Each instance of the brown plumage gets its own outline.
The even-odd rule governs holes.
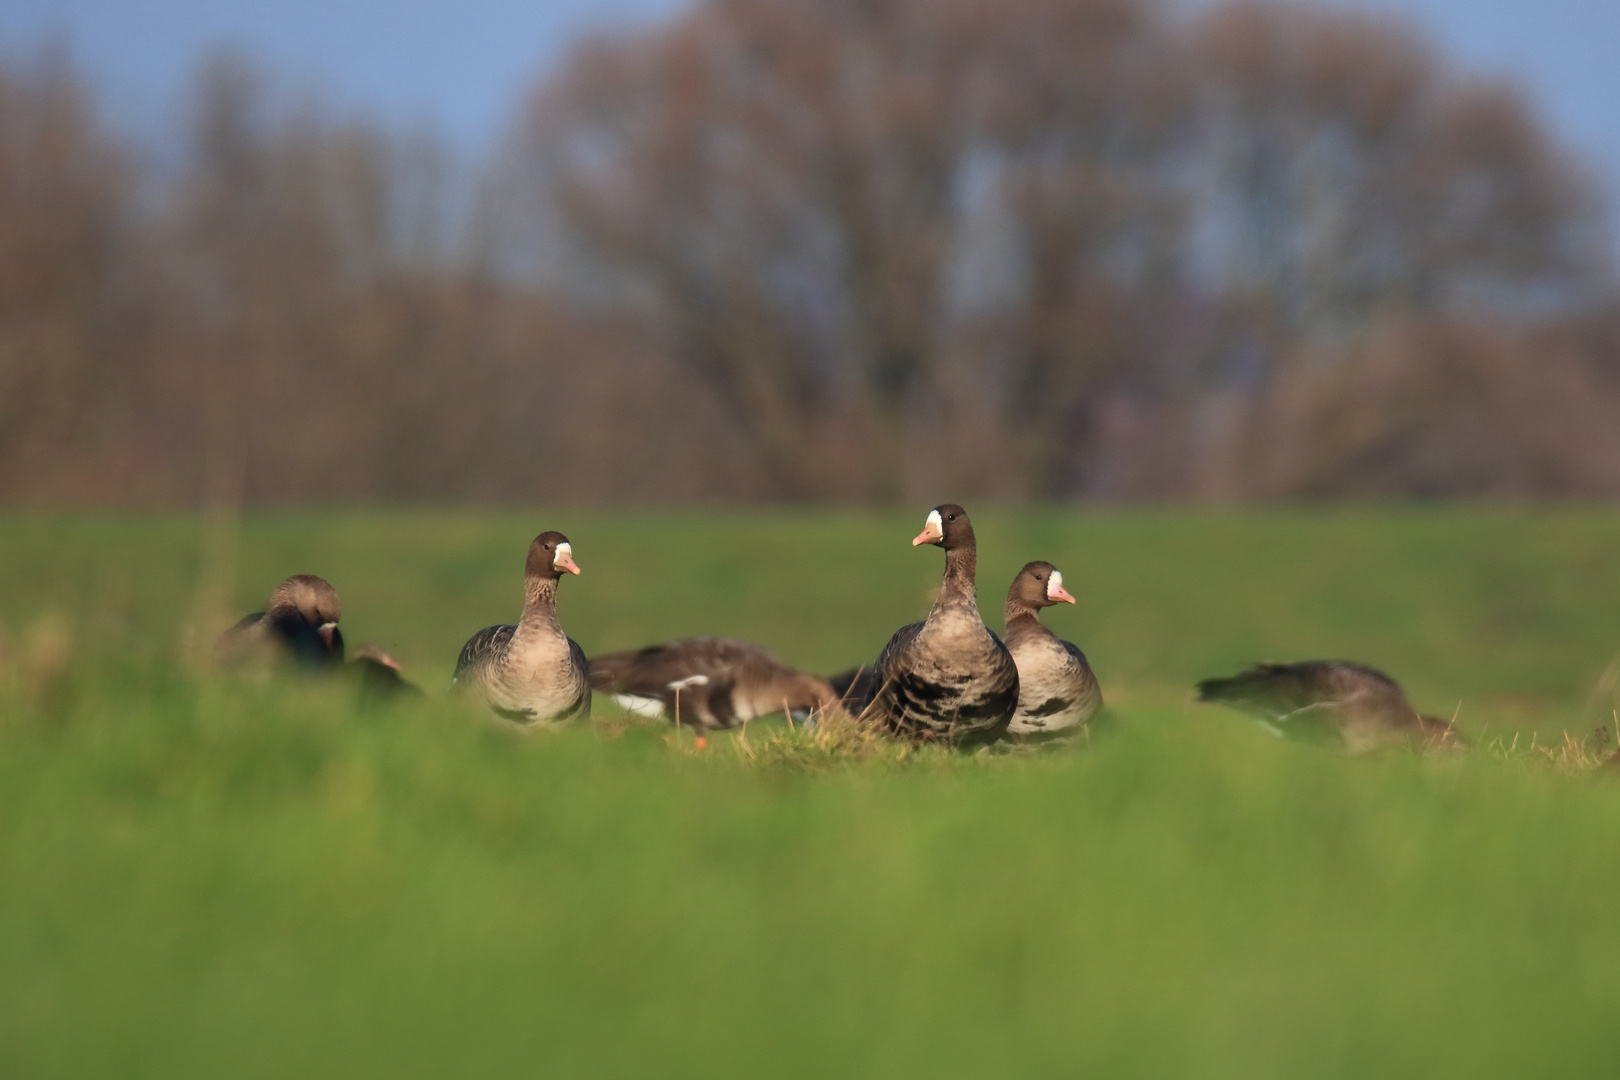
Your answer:
[[[859,715],[868,707],[879,689],[872,665],[864,665],[859,667],[846,670],[830,676],[828,680],[842,707],[852,715]]]
[[[531,543],[526,562],[524,607],[518,624],[493,625],[474,634],[461,651],[451,685],[479,694],[497,714],[522,725],[588,718],[591,704],[587,660],[580,646],[565,635],[555,614],[558,582],[564,573],[580,574],[568,539],[559,532],[544,532]]]
[[[1417,713],[1398,684],[1386,674],[1368,666],[1344,661],[1308,661],[1286,664],[1260,663],[1230,678],[1202,680],[1198,685],[1199,700],[1224,704],[1254,716],[1273,732],[1303,739],[1341,744],[1353,753],[1405,745],[1457,747],[1466,743],[1450,722]]]
[[[1025,743],[1071,738],[1084,733],[1102,706],[1101,690],[1083,652],[1072,643],[1060,639],[1039,621],[1038,610],[1060,603],[1075,603],[1075,598],[1064,589],[1061,575],[1051,563],[1037,561],[1026,564],[1011,584],[1004,609],[1006,627],[1003,640],[1019,671],[1019,703],[1008,729],[1008,738]]]
[[[357,683],[359,700],[363,707],[423,696],[420,688],[403,677],[401,666],[393,657],[376,645],[366,644],[357,649],[346,667],[347,674]]]
[[[595,656],[589,665],[592,689],[611,693],[623,708],[646,715],[664,715],[699,730],[727,729],[760,716],[782,711],[800,717],[837,701],[828,681],[790,668],[763,646],[724,637],[708,636],[683,639],[631,651]]]
[[[878,688],[866,715],[888,732],[917,741],[940,741],[953,746],[971,746],[994,741],[1004,733],[1016,707],[1019,690],[1018,670],[1004,645],[984,624],[975,601],[976,539],[966,512],[956,504],[943,504],[930,512],[923,532],[912,541],[913,545],[932,544],[946,550],[945,570],[940,595],[926,619],[898,630],[873,665]]]
[[[332,671],[341,667],[344,657],[343,641],[338,625],[343,605],[331,583],[316,575],[300,574],[285,579],[272,593],[264,611],[249,614],[223,633],[215,650],[221,664],[232,667],[271,666],[289,663],[306,671]]]

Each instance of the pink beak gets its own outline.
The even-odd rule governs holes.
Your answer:
[[[1048,599],[1054,601],[1067,602],[1071,604],[1076,604],[1076,599],[1061,585],[1049,587],[1047,594]]]
[[[559,553],[554,562],[555,567],[566,571],[575,575],[581,575],[581,570],[572,558],[571,554],[563,553]]]
[[[318,633],[326,647],[330,650],[333,646],[333,637],[336,627],[331,624],[323,624],[318,629]]]
[[[935,543],[943,538],[943,533],[930,522],[925,528],[923,532],[913,539],[912,546]]]

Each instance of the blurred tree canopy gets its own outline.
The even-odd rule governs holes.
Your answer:
[[[477,170],[456,162],[426,133],[399,133],[283,95],[246,58],[220,53],[199,67],[182,165],[159,170],[105,130],[81,78],[56,54],[0,72],[0,499],[35,502],[618,499],[1245,498],[1406,495],[1609,495],[1620,491],[1620,318],[1605,202],[1511,86],[1455,72],[1403,23],[1301,6],[1226,2],[1189,15],[1145,0],[703,0],[665,25],[584,41],[528,97],[496,162]]]

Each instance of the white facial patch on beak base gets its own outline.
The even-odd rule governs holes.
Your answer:
[[[927,517],[924,530],[913,541],[913,546],[937,542],[943,538],[943,523],[938,510],[931,510]]]
[[[558,542],[553,561],[553,568],[560,571],[577,575],[581,573],[580,569],[573,559],[571,545],[568,541]]]
[[[1062,587],[1062,574],[1054,569],[1047,584],[1046,595],[1047,599],[1052,602],[1064,602],[1072,604],[1076,603],[1075,598]]]

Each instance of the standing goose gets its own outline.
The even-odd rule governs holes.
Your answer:
[[[272,593],[264,611],[248,614],[222,634],[215,651],[218,660],[228,666],[274,665],[286,661],[305,671],[332,671],[341,667],[344,657],[343,639],[338,628],[342,606],[333,585],[317,575],[301,574],[287,578]]]
[[[873,669],[878,688],[867,714],[888,731],[920,742],[936,740],[955,746],[970,746],[994,741],[1004,733],[1018,704],[1019,678],[1014,661],[1001,641],[985,627],[977,607],[975,591],[976,541],[967,513],[956,504],[944,504],[929,512],[924,530],[912,542],[913,546],[930,544],[944,548],[946,559],[941,592],[926,620],[899,629],[878,657]]]
[[[489,626],[475,634],[460,651],[452,686],[478,692],[497,714],[522,725],[589,717],[591,700],[587,660],[580,646],[565,634],[556,617],[556,593],[562,573],[581,573],[572,556],[571,544],[562,533],[551,531],[537,536],[528,550],[525,575],[525,604],[518,624]]]
[[[776,711],[801,718],[838,700],[827,680],[789,668],[763,646],[728,638],[709,636],[683,639],[631,651],[595,656],[589,664],[592,689],[610,692],[623,708],[644,715],[666,715],[698,730],[724,729]]]
[[[1287,664],[1260,663],[1230,678],[1202,680],[1198,685],[1198,700],[1223,704],[1252,715],[1275,734],[1340,744],[1354,753],[1403,744],[1455,747],[1465,744],[1452,723],[1417,713],[1396,681],[1374,668],[1346,661],[1307,661]]]
[[[1064,589],[1061,574],[1051,563],[1036,561],[1026,564],[1011,584],[1005,606],[1005,645],[1016,663],[1019,680],[1018,706],[1007,732],[1016,741],[1034,742],[1073,736],[1082,733],[1103,704],[1100,688],[1083,652],[1073,644],[1060,639],[1038,620],[1039,609],[1061,603],[1075,604],[1075,598]]]

